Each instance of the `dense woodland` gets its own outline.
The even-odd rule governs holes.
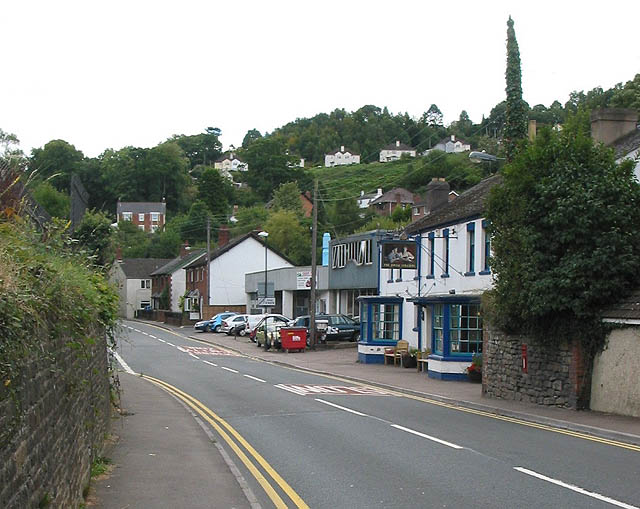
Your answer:
[[[18,137],[0,130],[0,156],[18,166],[34,197],[55,217],[69,218],[69,186],[72,175],[77,174],[89,193],[90,220],[115,221],[116,201],[166,201],[168,221],[165,231],[150,235],[122,224],[116,237],[126,256],[174,256],[184,240],[193,245],[202,245],[206,237],[205,221],[210,218],[214,232],[224,224],[231,224],[234,236],[258,228],[270,229],[269,241],[299,263],[308,263],[310,256],[309,220],[303,218],[297,197],[300,192],[311,190],[316,176],[320,181],[320,227],[336,236],[376,227],[397,228],[409,219],[401,213],[390,219],[362,215],[354,199],[361,193],[401,186],[420,193],[432,177],[446,177],[455,191],[462,192],[496,169],[470,164],[466,154],[448,154],[432,152],[422,157],[382,164],[377,162],[380,148],[397,140],[415,147],[420,154],[451,134],[470,143],[474,149],[502,155],[506,102],[500,102],[476,125],[463,110],[458,120],[445,127],[439,108],[434,103],[417,119],[405,113],[392,114],[385,108],[369,105],[352,112],[341,109],[294,121],[263,135],[254,129],[248,131],[236,154],[249,164],[249,172],[236,174],[233,178],[244,186],[238,188],[213,169],[213,163],[222,153],[219,128],[211,127],[196,135],[175,135],[152,148],[126,147],[119,150],[107,149],[96,158],[86,157],[68,141],[54,140],[26,155],[20,151]],[[634,79],[607,90],[596,88],[587,92],[573,92],[565,103],[554,101],[550,106],[526,104],[527,117],[545,125],[562,124],[574,113],[600,107],[622,107],[640,110],[640,77],[639,73]],[[347,167],[323,168],[324,154],[342,145],[360,153],[362,164]],[[234,205],[238,205],[237,223],[228,223]],[[302,156],[306,162],[305,169],[294,166]]]

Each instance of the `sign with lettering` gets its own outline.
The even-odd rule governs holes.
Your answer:
[[[382,243],[382,260],[381,267],[384,269],[417,269],[416,243],[412,241],[395,241],[393,242],[386,242]]]

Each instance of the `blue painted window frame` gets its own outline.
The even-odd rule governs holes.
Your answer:
[[[468,264],[467,271],[464,276],[471,276],[475,275],[475,221],[467,224],[468,250]]]
[[[487,229],[489,222],[488,220],[483,220],[482,225],[484,241],[484,263],[483,270],[479,273],[482,275],[486,275],[491,273],[490,269],[491,243],[491,239]]]
[[[426,278],[434,278],[435,272],[435,235],[433,231],[428,234],[429,244],[429,272]]]
[[[403,330],[403,305],[404,299],[400,297],[385,297],[381,296],[372,298],[364,299],[360,301],[361,330],[360,332],[361,336],[360,342],[363,343],[381,345],[395,345],[398,340],[402,338]],[[381,305],[397,307],[397,321],[387,322],[378,320],[374,321],[373,307]],[[390,323],[397,324],[397,339],[389,338],[373,338],[373,328],[376,323]],[[378,313],[378,317],[387,315]]]
[[[443,263],[444,261],[443,273],[440,277],[449,277],[450,252],[449,228],[443,230],[444,250],[444,258]]]

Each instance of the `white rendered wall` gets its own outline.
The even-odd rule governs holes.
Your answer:
[[[184,295],[186,291],[186,272],[183,268],[172,273],[171,278],[170,310],[173,312],[180,312],[182,311],[179,306],[180,301],[180,297]]]
[[[216,306],[221,305],[246,305],[248,296],[245,292],[245,273],[256,272],[265,269],[265,245],[248,236],[247,239],[211,261],[210,279],[211,299],[211,304]],[[293,265],[272,251],[268,249],[267,262],[267,270],[285,267],[292,267]]]
[[[413,279],[417,274],[416,270],[403,269],[400,273],[399,269],[393,269],[393,282],[388,282],[391,278],[391,269],[381,269],[380,282],[380,296],[401,297],[405,299],[402,305],[402,334],[400,338],[402,340],[409,341],[409,348],[418,348],[418,333],[412,330],[417,326],[415,313],[417,308],[413,303],[407,302],[407,298],[417,296],[418,282]],[[401,273],[401,281],[397,281],[400,277]]]

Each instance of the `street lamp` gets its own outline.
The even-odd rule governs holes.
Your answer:
[[[497,163],[506,159],[504,158],[500,158],[492,154],[489,154],[484,151],[481,152],[477,151],[473,151],[469,153],[469,158],[471,162],[478,164],[488,164],[492,174],[493,163]]]
[[[257,235],[263,238],[265,249],[265,255],[264,278],[264,296],[263,305],[264,311],[266,314],[267,310],[266,302],[267,296],[267,246],[266,241],[269,233],[265,231],[261,231]]]

